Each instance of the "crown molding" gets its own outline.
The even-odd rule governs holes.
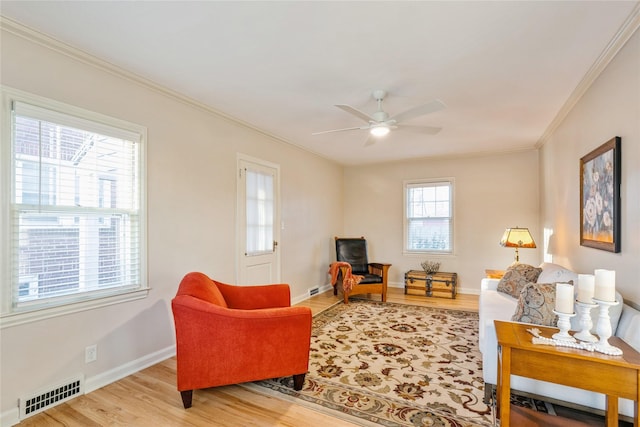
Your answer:
[[[488,157],[494,157],[504,155],[516,154],[530,152],[539,152],[539,147],[533,145],[527,145],[505,149],[471,151],[458,153],[419,156],[410,158],[386,160],[375,160],[370,162],[353,164],[349,163],[339,163],[343,166],[353,168],[362,167],[380,166],[394,164],[427,161],[441,161],[465,159],[470,159]]]
[[[542,135],[536,144],[536,148],[541,148],[547,141],[565,119],[578,102],[615,57],[618,53],[629,40],[640,26],[640,1],[637,1],[635,7],[632,11],[629,16],[599,56],[573,91],[558,113]]]
[[[223,119],[251,130],[275,141],[325,159],[331,160],[321,154],[294,143],[284,138],[264,130],[250,123],[223,112],[201,102],[177,92],[93,55],[56,39],[52,37],[9,18],[0,15],[0,29],[16,36],[54,51],[100,70],[111,74],[178,101]]]

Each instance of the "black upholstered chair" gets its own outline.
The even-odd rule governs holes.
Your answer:
[[[387,278],[389,269],[392,264],[380,263],[369,263],[367,255],[367,243],[365,237],[355,238],[347,238],[335,237],[336,251],[336,260],[339,262],[348,262],[351,266],[351,274],[363,276],[363,279],[349,291],[344,291],[344,302],[348,303],[349,296],[360,294],[381,294],[382,301],[386,303],[387,291]],[[342,282],[347,274],[347,267],[341,267],[337,282],[334,285],[334,295],[337,295],[338,285],[342,288]]]

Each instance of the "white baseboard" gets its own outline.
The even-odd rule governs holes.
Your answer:
[[[292,305],[294,305],[306,300],[310,298],[309,294],[305,294],[294,297],[292,297],[291,304]],[[322,293],[332,288],[332,285],[328,284],[319,287],[319,292],[317,293]]]
[[[4,412],[0,414],[0,426],[4,427],[8,427],[13,426],[19,423],[20,421],[19,417],[20,413],[18,407],[16,407]]]
[[[95,376],[86,378],[84,386],[84,394],[87,394],[114,382],[126,377],[155,364],[174,356],[176,352],[175,346],[170,346],[137,359]],[[5,427],[14,426],[20,422],[20,412],[18,406],[0,414],[0,426]]]
[[[139,371],[169,358],[176,354],[176,350],[175,346],[170,346],[137,359],[95,376],[87,378],[85,382],[85,394],[89,393],[114,382],[126,377]]]
[[[458,287],[457,292],[459,294],[480,295],[480,289],[468,288],[464,288]],[[291,303],[293,305],[297,304],[310,298],[311,297],[307,294],[295,297],[293,297]],[[404,282],[389,282],[387,287],[398,288],[402,289],[406,286]],[[323,293],[332,288],[332,284],[326,284],[319,288],[319,293]]]

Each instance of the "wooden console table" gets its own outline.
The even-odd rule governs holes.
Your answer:
[[[625,398],[635,401],[634,426],[639,427],[638,402],[640,395],[640,354],[620,338],[614,336],[609,339],[610,344],[623,350],[623,356],[609,356],[601,353],[564,347],[557,347],[532,343],[532,335],[526,331],[531,325],[494,320],[499,348],[497,378],[497,412],[501,427],[508,427],[510,423],[510,384],[511,374],[598,392],[606,395],[606,427],[618,427],[618,398]],[[558,329],[534,326],[542,331],[542,336],[551,337]]]
[[[434,292],[439,293],[443,293],[447,296],[455,299],[457,292],[457,273],[439,272],[427,275],[424,270],[411,270],[405,273],[405,288],[404,293],[407,294],[409,290],[418,290],[425,293],[425,295],[431,297]]]

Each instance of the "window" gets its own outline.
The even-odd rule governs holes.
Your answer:
[[[142,171],[144,128],[65,105],[27,95],[3,91],[5,123],[10,122],[10,141],[10,152],[3,152],[2,169],[11,171],[4,188],[9,196],[3,205],[4,224],[9,238],[7,249],[9,256],[3,258],[3,272],[10,280],[3,292],[2,312],[3,326],[17,321],[11,318],[22,314],[45,311],[62,313],[144,296],[147,290],[146,275],[144,192]],[[42,313],[31,318],[48,317]],[[58,307],[74,306],[63,310]]]
[[[246,253],[250,256],[273,252],[274,248],[274,232],[273,228],[274,218],[274,177],[271,173],[245,168],[246,180]]]
[[[453,179],[432,181],[409,181],[404,183],[405,204],[404,208],[405,216],[405,251],[419,253],[440,253],[449,254],[453,253]]]

